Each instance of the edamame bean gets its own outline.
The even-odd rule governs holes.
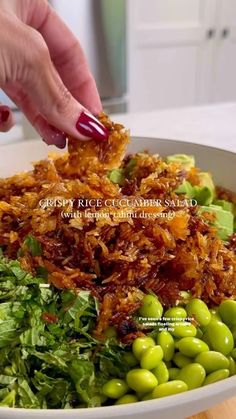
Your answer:
[[[180,339],[181,338],[175,338],[174,340],[175,350],[179,350],[179,345],[178,347]]]
[[[226,300],[222,302],[219,307],[219,313],[224,323],[225,323],[230,326],[236,325],[236,301],[230,300]]]
[[[236,348],[234,348],[231,352],[231,354],[230,355],[234,358],[232,359],[236,360]]]
[[[126,378],[129,387],[135,391],[139,393],[147,393],[153,390],[158,384],[158,383],[157,379],[153,373],[146,369],[133,369],[128,372]]]
[[[132,352],[128,352],[124,353],[124,359],[127,364],[131,367],[137,366],[138,362],[136,358],[133,354]]]
[[[178,375],[180,371],[180,369],[179,368],[175,368],[173,367],[168,369],[169,374],[169,378],[170,382],[171,380],[175,380]]]
[[[158,384],[161,384],[167,382],[169,379],[169,373],[168,369],[166,365],[162,360],[159,365],[155,368],[152,371],[152,372],[156,377],[158,381]]]
[[[232,376],[236,374],[236,363],[232,357],[230,356],[226,357],[228,358],[229,364],[228,368],[230,373],[230,376]]]
[[[161,331],[157,336],[157,343],[162,347],[163,353],[163,359],[168,362],[169,361],[173,358],[174,353],[175,349],[175,345],[174,340],[171,334],[167,331]]]
[[[153,399],[152,394],[152,392],[145,394],[141,400],[143,401],[147,401]]]
[[[147,318],[154,318],[158,319],[162,317],[163,312],[163,308],[162,305],[158,299],[158,298],[152,295],[145,295],[142,301],[142,304],[139,310],[140,317],[141,316]]]
[[[143,369],[151,370],[158,366],[158,364],[162,361],[163,357],[163,351],[161,347],[162,346],[157,345],[156,346],[147,348],[146,350],[142,352],[141,357],[140,364]]]
[[[214,383],[221,380],[225,379],[229,377],[229,370],[227,369],[221,369],[216,371],[215,371],[211,373],[208,375],[207,376],[203,384],[203,386]]]
[[[197,355],[195,359],[195,361],[203,366],[207,374],[208,374],[215,371],[219,369],[228,369],[229,367],[229,361],[222,353],[214,351],[206,351],[208,352],[203,352]]]
[[[203,335],[203,331],[199,328],[197,328],[196,338],[201,339],[202,339]]]
[[[209,310],[211,314],[211,319],[214,320],[222,321],[222,320],[219,314],[218,308],[214,307],[216,308],[212,308]]]
[[[179,323],[173,326],[173,330],[170,330],[170,333],[176,337],[178,338],[189,337],[187,336],[192,337],[196,336],[197,331],[195,326],[188,322],[182,321],[184,322],[179,322]]]
[[[209,335],[208,331],[206,331],[203,333],[202,340],[203,341],[207,344],[210,349],[212,349],[212,345],[211,344]]]
[[[232,350],[234,346],[234,342],[232,334],[230,330],[224,323],[214,320],[210,322],[210,323],[207,327],[206,332],[208,333],[211,344],[212,347],[214,351],[220,352],[225,355],[228,355]]]
[[[186,307],[186,310],[189,317],[194,317],[197,321],[200,326],[206,326],[210,323],[211,319],[211,314],[207,306],[202,300],[196,298],[191,300],[190,300]]]
[[[132,394],[127,394],[117,400],[115,403],[115,405],[128,404],[138,402],[138,400],[137,396],[136,396]]]
[[[191,293],[187,291],[180,291],[179,294],[179,305],[186,305],[190,299],[191,297]]]
[[[113,378],[104,384],[102,388],[102,393],[106,396],[113,399],[118,399],[126,394],[128,390],[128,388],[127,384],[124,380],[120,379]]]
[[[172,321],[175,321],[179,319],[186,319],[187,315],[187,314],[186,310],[182,307],[178,307],[172,307],[167,310],[164,315],[165,318],[169,318],[171,322]]]
[[[152,397],[155,398],[159,398],[168,396],[184,392],[188,390],[186,383],[180,380],[175,380],[165,383],[161,384],[154,389],[152,393]]]
[[[155,341],[150,337],[146,336],[144,337],[139,337],[135,339],[132,346],[132,350],[135,357],[139,360],[140,360],[142,354],[147,348],[155,346]]]
[[[173,361],[177,366],[178,368],[182,368],[187,365],[193,362],[192,361],[189,357],[188,357],[179,352],[178,352],[174,355],[173,360]]]
[[[205,351],[209,351],[209,348],[207,344],[203,341],[197,338],[193,337],[185,337],[180,340],[178,345],[179,349],[179,350],[182,354],[191,358],[192,356],[192,358],[196,356],[200,353]]]
[[[192,363],[182,368],[177,376],[177,380],[181,380],[187,384],[189,390],[194,389],[200,387],[203,383],[206,377],[206,373],[203,367],[198,363]]]
[[[232,335],[233,335],[235,347],[236,345],[236,325],[232,327],[231,330]]]

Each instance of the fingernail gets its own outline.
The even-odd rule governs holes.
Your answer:
[[[9,110],[7,110],[3,109],[5,110],[0,110],[0,123],[6,123],[10,115],[10,114]]]
[[[57,147],[62,149],[63,148],[66,146],[66,134],[62,131],[59,130],[55,127],[51,125],[49,125],[49,126],[51,130],[52,131],[50,137],[51,135],[51,140],[53,144],[57,146]]]
[[[47,145],[54,145],[59,148],[62,149],[66,146],[66,134],[55,127],[51,125],[47,125],[49,126],[44,127],[44,131],[43,140]]]
[[[64,140],[66,139],[62,140],[56,144],[55,143],[56,147],[57,147],[61,149],[64,149],[66,145],[66,140]]]
[[[109,135],[108,131],[93,115],[86,111],[83,111],[80,116],[76,124],[76,127],[80,134],[81,134],[89,138],[91,138],[97,140],[107,140]]]

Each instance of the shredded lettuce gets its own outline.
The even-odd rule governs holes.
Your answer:
[[[76,292],[69,290],[58,290],[49,285],[43,276],[34,277],[22,269],[18,261],[9,261],[0,255],[0,406],[32,408],[41,409],[83,407],[89,407],[100,406],[104,400],[101,391],[102,385],[109,377],[118,376],[123,377],[129,368],[123,360],[124,347],[112,339],[102,343],[97,341],[92,335],[99,309],[99,302],[87,291]]]

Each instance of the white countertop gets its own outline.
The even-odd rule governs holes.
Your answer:
[[[145,113],[117,114],[112,117],[115,121],[123,123],[126,127],[130,129],[132,135],[137,136],[143,136],[182,140],[202,144],[210,145],[236,152],[236,103],[227,103],[223,104],[216,104],[204,106],[183,108],[150,112]]]
[[[111,115],[115,121],[123,123],[131,131],[131,135],[138,136],[145,136],[180,140],[193,142],[210,145],[221,148],[227,149],[236,152],[236,103],[227,103],[223,104],[216,104],[196,107],[192,107],[136,113]],[[18,125],[8,133],[0,133],[0,145],[20,141],[23,135],[22,128]]]

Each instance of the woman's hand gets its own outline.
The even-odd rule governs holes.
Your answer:
[[[47,144],[54,144],[63,149],[66,143],[66,137],[65,133],[79,139],[93,138],[98,139],[106,139],[108,135],[106,128],[91,114],[98,114],[102,109],[95,82],[91,74],[82,49],[78,41],[67,27],[45,0],[0,0],[0,86],[11,99],[16,103],[43,138]],[[0,105],[0,131],[6,131],[13,125],[13,119],[10,109],[4,105]]]

